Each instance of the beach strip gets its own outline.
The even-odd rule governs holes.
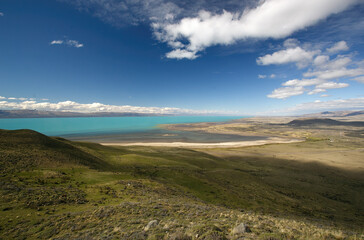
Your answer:
[[[122,143],[99,143],[107,146],[139,146],[162,147],[173,147],[194,148],[231,148],[240,147],[255,146],[268,144],[287,143],[292,143],[301,142],[305,140],[299,139],[288,139],[273,137],[264,140],[246,141],[225,142],[213,143],[201,143],[179,142],[144,142]]]

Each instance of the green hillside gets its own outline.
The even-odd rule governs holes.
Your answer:
[[[362,172],[345,170],[313,162],[306,163],[281,159],[262,153],[260,157],[255,156],[217,156],[202,151],[177,148],[147,147],[109,147],[91,143],[72,142],[59,138],[51,138],[30,130],[6,131],[0,129],[0,161],[1,165],[0,190],[0,239],[68,239],[72,238],[83,239],[237,239],[241,237],[245,239],[358,239],[363,238],[364,215],[364,178]],[[290,144],[296,148],[308,148],[312,142]],[[233,228],[243,223],[249,226],[242,231]],[[257,148],[264,150],[264,146]]]

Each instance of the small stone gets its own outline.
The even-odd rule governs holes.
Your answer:
[[[157,220],[154,220],[150,221],[144,229],[144,231],[148,231],[148,230],[157,226],[158,225],[158,221]]]
[[[246,224],[242,223],[241,223],[232,230],[232,234],[236,234],[247,233],[251,232],[251,230]]]

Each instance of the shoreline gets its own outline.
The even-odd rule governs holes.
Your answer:
[[[293,143],[305,141],[298,139],[287,139],[275,137],[271,137],[271,138],[264,140],[242,141],[229,142],[209,143],[200,143],[178,142],[144,142],[122,143],[110,143],[104,142],[98,143],[105,146],[139,146],[160,147],[172,147],[195,148],[234,148],[241,147],[256,146],[269,144],[286,143]]]

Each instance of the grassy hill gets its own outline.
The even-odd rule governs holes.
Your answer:
[[[25,130],[12,131],[0,130],[0,162],[1,166],[0,185],[0,239],[68,239],[72,238],[83,239],[235,239],[242,237],[247,239],[363,239],[364,214],[364,172],[339,168],[314,162],[300,162],[265,154],[268,150],[266,146],[245,149],[257,150],[257,154],[215,154],[191,149],[152,147],[109,147],[91,143],[72,142],[59,138],[51,138],[33,131]],[[328,143],[324,141],[319,143],[307,142],[286,145],[296,149],[309,149]],[[243,223],[249,227],[240,232],[233,228]]]

